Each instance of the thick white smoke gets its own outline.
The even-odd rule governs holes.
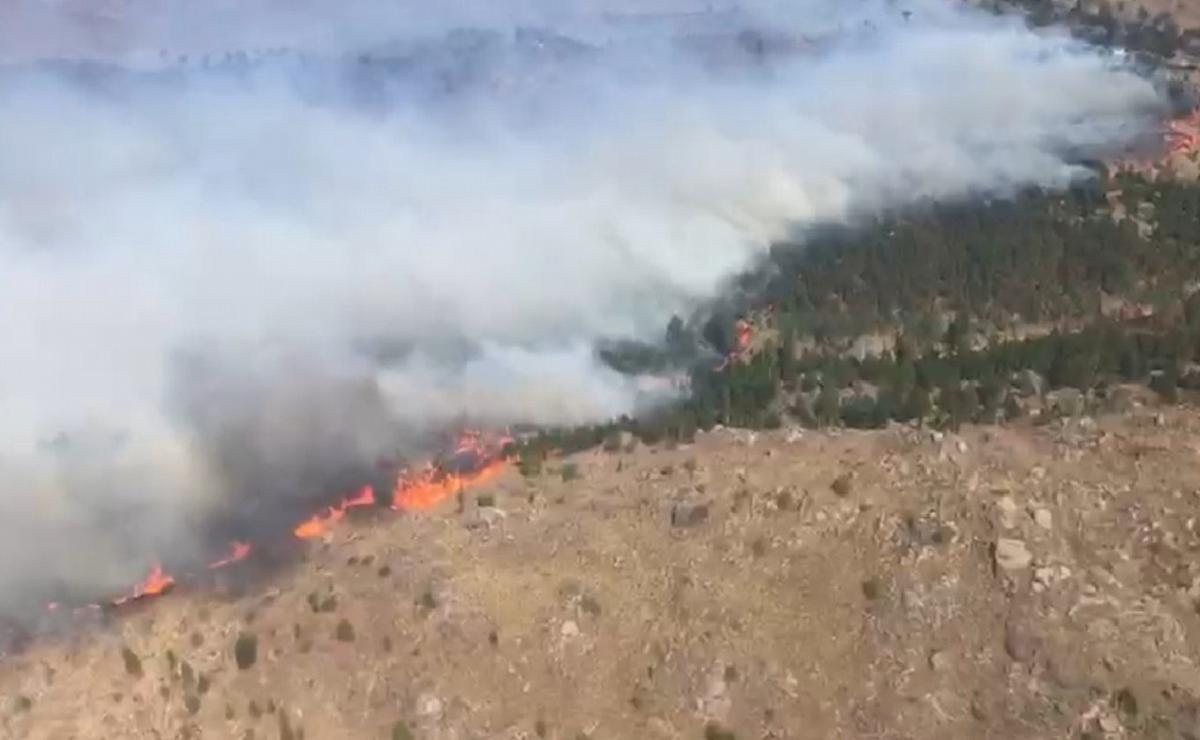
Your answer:
[[[201,557],[211,543],[198,525],[231,510],[270,512],[279,498],[312,496],[352,480],[372,463],[465,416],[488,423],[585,421],[630,412],[654,384],[619,376],[593,359],[592,346],[602,337],[658,338],[670,314],[693,309],[795,227],[913,201],[1003,191],[1025,184],[1063,185],[1078,173],[1064,153],[1109,151],[1136,133],[1159,102],[1150,84],[1057,34],[1032,34],[1018,23],[933,2],[820,0],[660,18],[615,16],[558,5],[553,17],[534,3],[468,5],[419,17],[360,0],[281,11],[264,4],[242,26],[310,42],[321,55],[279,55],[252,66],[227,66],[201,20],[163,11],[134,25],[121,52],[138,59],[192,41],[189,68],[70,71],[20,63],[0,73],[0,586],[7,603],[44,598],[59,589],[121,589],[156,556]],[[517,31],[514,21],[568,34],[579,43]],[[467,20],[495,35],[447,32]],[[762,31],[760,45],[735,36],[743,27]]]

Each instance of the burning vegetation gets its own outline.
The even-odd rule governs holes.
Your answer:
[[[448,498],[468,488],[491,480],[501,473],[509,463],[508,451],[512,438],[505,434],[493,434],[472,430],[461,433],[452,451],[442,459],[435,460],[416,470],[403,470],[396,474],[392,488],[385,499],[378,496],[374,486],[366,485],[293,527],[290,535],[301,541],[320,538],[345,517],[351,509],[384,507],[398,512],[416,512],[429,510]],[[120,607],[168,593],[177,585],[177,578],[160,563],[153,566],[147,576],[123,595],[111,599],[106,603],[112,607]],[[220,570],[244,561],[254,553],[254,543],[246,541],[233,541],[225,554],[207,565],[207,571]],[[76,612],[103,608],[99,603],[77,607]],[[179,577],[190,580],[199,580],[200,573],[185,573]],[[48,611],[56,612],[61,609],[60,601],[47,604]]]

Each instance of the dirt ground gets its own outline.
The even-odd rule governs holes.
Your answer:
[[[0,664],[0,737],[30,739],[159,738],[457,740],[480,738],[627,739],[1200,737],[1200,569],[1196,523],[1200,508],[1200,411],[1144,408],[1124,415],[937,433],[902,426],[876,432],[711,432],[685,448],[586,453],[528,480],[515,471],[428,514],[343,523],[299,565],[237,595],[211,591],[176,592],[67,639],[44,639]]]

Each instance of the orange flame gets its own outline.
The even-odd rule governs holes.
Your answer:
[[[156,564],[145,579],[140,583],[126,596],[116,599],[111,602],[114,606],[118,606],[148,597],[162,594],[175,585],[174,577],[165,573],[160,565]]]
[[[229,555],[208,565],[209,570],[220,569],[241,561],[248,557],[253,547],[249,543],[236,541],[231,544],[231,550]]]
[[[395,510],[412,511],[427,511],[449,497],[471,486],[478,485],[493,479],[502,473],[509,461],[498,457],[468,474],[442,473],[435,468],[430,467],[413,477],[399,479],[393,492],[391,508]]]
[[[349,508],[375,505],[374,489],[370,486],[365,486],[355,495],[344,499],[341,503],[326,508],[325,512],[316,515],[296,526],[293,530],[293,534],[300,539],[312,539],[320,536],[327,532],[332,525],[343,518]]]
[[[509,462],[501,453],[512,438],[505,436],[486,436],[479,432],[469,431],[460,435],[453,456],[471,455],[476,458],[476,467],[467,473],[451,473],[431,464],[417,474],[402,473],[398,476],[392,492],[391,508],[395,510],[426,510],[467,487],[493,479],[501,473]],[[310,539],[321,536],[334,524],[342,519],[350,508],[372,506],[377,504],[374,489],[368,485],[296,526],[292,533],[299,539]],[[125,595],[107,602],[113,606],[120,606],[146,598],[164,594],[176,584],[176,577],[165,572],[160,563],[156,564],[145,578]],[[250,542],[233,541],[227,555],[208,564],[208,570],[221,569],[246,559],[254,549]],[[93,603],[71,610],[76,614],[85,609],[100,609],[101,605]],[[46,605],[47,611],[56,612],[62,607],[58,601]]]
[[[492,437],[477,431],[469,430],[460,435],[453,456],[472,455],[482,463],[469,472],[463,473],[448,472],[431,465],[416,473],[404,473],[399,476],[393,489],[391,506],[392,510],[425,511],[468,487],[481,484],[497,477],[509,463],[502,455],[503,449],[512,441],[510,437],[503,435]]]

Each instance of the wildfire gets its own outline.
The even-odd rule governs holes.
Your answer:
[[[223,568],[243,560],[251,554],[252,546],[248,543],[234,541],[231,545],[231,550],[229,555],[208,565],[209,570],[213,570]]]
[[[373,488],[365,485],[357,494],[346,498],[338,504],[328,507],[325,511],[314,516],[294,528],[293,533],[298,539],[312,539],[320,536],[326,532],[330,526],[343,518],[347,510],[351,508],[375,505],[376,501]]]
[[[1200,107],[1196,107],[1188,116],[1168,122],[1164,134],[1170,152],[1191,155],[1200,150]]]
[[[393,493],[391,509],[395,510],[410,511],[424,511],[432,508],[445,499],[472,485],[478,485],[494,478],[501,473],[507,464],[507,460],[499,459],[492,461],[469,473],[463,474],[445,473],[431,467],[410,478],[403,478],[398,481]]]
[[[442,501],[470,486],[482,484],[498,476],[509,462],[503,456],[504,447],[512,440],[506,436],[491,437],[475,431],[467,431],[460,436],[451,460],[467,457],[472,464],[469,472],[457,473],[431,465],[416,473],[405,473],[398,477],[392,496],[391,509],[406,511],[424,511],[432,508]]]
[[[1183,155],[1187,157],[1195,157],[1200,151],[1200,106],[1186,116],[1165,122],[1161,130],[1162,141],[1167,155]],[[1138,174],[1147,179],[1154,179],[1163,163],[1152,159],[1136,159],[1126,158],[1112,164],[1112,170]]]
[[[118,606],[152,596],[163,594],[175,585],[175,577],[165,573],[160,565],[156,564],[145,579],[133,588],[131,592],[125,596],[111,601],[112,605]]]
[[[509,461],[504,456],[504,449],[512,439],[502,435],[488,435],[469,430],[460,436],[451,455],[442,465],[429,464],[418,472],[404,471],[397,475],[389,503],[392,510],[407,511],[424,511],[468,487],[492,480],[504,470]],[[292,528],[292,533],[297,539],[306,540],[321,536],[345,516],[351,508],[377,506],[375,489],[368,485]],[[166,572],[161,564],[155,564],[145,578],[125,595],[107,602],[112,606],[120,606],[166,593],[177,584],[175,576]],[[208,564],[207,570],[222,569],[244,560],[252,554],[253,546],[249,542],[233,541],[226,555]],[[50,602],[46,608],[52,612],[60,611],[60,602]],[[100,604],[88,604],[75,610],[100,608]]]

